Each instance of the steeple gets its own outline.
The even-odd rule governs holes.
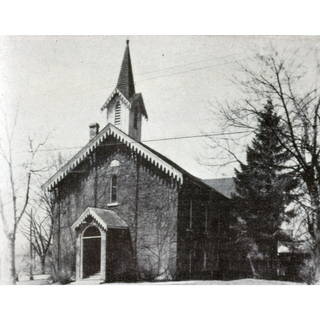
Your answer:
[[[128,99],[132,98],[135,93],[135,89],[133,76],[131,60],[130,53],[129,44],[129,40],[126,40],[126,46],[119,75],[117,84],[116,88]]]
[[[135,89],[133,75],[131,61],[129,46],[129,40],[127,40],[117,85],[100,110],[106,110],[107,123],[111,123],[136,140],[140,141],[141,137],[142,121],[142,117],[148,119],[148,117],[141,92],[136,94]]]

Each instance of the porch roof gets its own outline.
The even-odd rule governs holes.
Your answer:
[[[91,207],[88,207],[78,218],[73,224],[72,227],[73,230],[77,229],[81,224],[85,222],[86,219],[90,216],[98,223],[100,227],[101,227],[105,230],[110,229],[123,229],[128,228],[128,226],[126,222],[121,218],[117,215],[117,213],[111,210],[104,209]]]

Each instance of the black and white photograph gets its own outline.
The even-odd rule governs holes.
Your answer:
[[[8,284],[64,285],[133,283],[198,284],[317,284],[320,280],[320,143],[319,139],[320,103],[319,81],[320,63],[320,37],[294,36],[4,36],[0,38],[1,68],[1,180],[1,283]]]
[[[0,319],[48,320],[71,319],[207,320],[212,319],[260,320],[281,319],[316,319],[320,276],[320,51],[319,6],[315,0],[300,1],[208,0],[188,1],[162,0],[74,1],[9,0],[1,2],[0,19]]]

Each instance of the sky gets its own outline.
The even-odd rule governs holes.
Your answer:
[[[0,76],[1,94],[0,107],[11,113],[18,107],[17,140],[17,157],[23,159],[26,148],[26,137],[30,135],[36,139],[42,140],[49,134],[49,139],[42,154],[42,159],[53,157],[59,152],[67,159],[88,141],[88,124],[98,122],[101,128],[106,125],[106,114],[99,110],[116,85],[125,46],[125,39],[129,39],[136,91],[143,94],[149,120],[143,123],[142,132],[142,141],[222,132],[222,124],[219,103],[236,99],[240,90],[230,81],[239,71],[238,63],[249,64],[254,52],[262,52],[271,45],[281,49],[292,50],[302,47],[312,47],[319,45],[319,38],[305,37],[209,36],[35,36],[22,37],[0,37]],[[234,165],[220,166],[225,161],[219,150],[208,148],[208,138],[198,138],[151,142],[146,143],[170,158],[191,173],[202,178],[215,178],[233,175]],[[240,156],[244,156],[244,148],[235,145]],[[207,163],[214,164],[208,168]]]

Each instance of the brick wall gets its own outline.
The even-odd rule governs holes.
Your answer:
[[[223,257],[223,245],[226,241],[224,238],[226,233],[229,210],[228,208],[229,202],[227,199],[195,180],[185,176],[183,185],[179,192],[178,217],[177,262],[177,273],[179,279],[219,279],[223,277],[224,267],[221,261]],[[192,206],[192,214],[190,217],[190,206]],[[192,217],[192,222],[189,221]]]
[[[75,169],[75,173],[69,174],[59,185],[56,191],[59,196],[59,204],[55,221],[55,233],[53,244],[56,270],[58,268],[59,224],[59,212],[60,214],[60,273],[67,279],[75,274],[75,234],[71,229],[72,224],[87,207],[95,207],[113,210],[129,225],[129,233],[126,238],[113,232],[109,240],[114,239],[108,250],[117,252],[108,252],[114,256],[108,258],[113,260],[113,268],[118,270],[110,270],[109,264],[109,274],[114,274],[116,279],[129,279],[128,272],[137,265],[136,275],[140,278],[152,279],[157,278],[174,278],[176,273],[176,238],[178,190],[176,185],[169,179],[148,163],[138,158],[123,145],[119,145],[114,141],[110,140],[111,146],[98,148],[96,153],[92,155]],[[118,176],[118,205],[110,207],[110,181],[113,174]],[[122,262],[114,255],[120,250],[116,250],[119,240],[128,251],[118,254],[127,261]],[[110,163],[114,160],[120,161],[120,167],[111,167]]]

